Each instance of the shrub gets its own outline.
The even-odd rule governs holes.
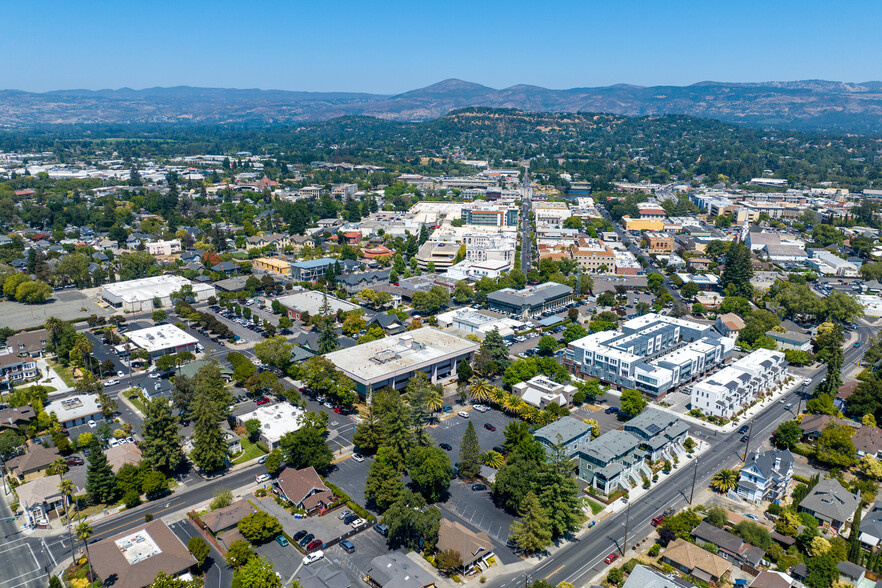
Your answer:
[[[661,550],[661,546],[660,545],[656,543],[651,546],[648,553],[651,557],[655,557],[658,556]]]
[[[631,559],[623,564],[622,569],[626,574],[630,574],[638,563],[641,563],[635,559]]]
[[[127,492],[126,493],[123,498],[123,501],[127,509],[128,508],[133,508],[141,504],[141,498],[140,493],[136,490],[132,489]]]
[[[623,581],[624,574],[621,568],[614,568],[609,571],[607,577],[607,581],[611,584],[617,586]]]

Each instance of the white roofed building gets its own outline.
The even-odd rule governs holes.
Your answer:
[[[194,302],[205,302],[216,293],[215,288],[210,285],[193,282],[183,277],[172,275],[161,275],[152,277],[138,279],[104,285],[100,291],[100,296],[111,306],[132,312],[152,311],[156,309],[154,300],[159,300],[159,305],[163,308],[172,306],[171,294],[186,286],[192,287]]]
[[[185,351],[196,352],[197,339],[173,325],[166,324],[133,331],[127,334],[129,341],[138,347],[147,351],[152,359],[163,355]]]
[[[281,402],[277,404],[260,406],[256,410],[237,417],[237,425],[243,427],[248,420],[255,419],[260,422],[260,439],[268,448],[273,449],[279,447],[280,439],[287,433],[296,431],[302,426],[304,413],[303,409],[286,402]]]

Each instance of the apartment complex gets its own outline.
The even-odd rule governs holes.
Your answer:
[[[481,202],[468,204],[463,206],[461,210],[461,218],[466,224],[473,225],[495,226],[499,227],[506,226],[517,226],[518,222],[518,208],[497,205],[493,205]]]
[[[760,396],[783,382],[787,375],[785,356],[783,352],[764,349],[759,349],[694,385],[691,394],[691,405],[693,409],[701,409],[704,414],[724,418],[729,418]]]
[[[162,241],[158,241],[147,243],[146,247],[148,252],[152,255],[157,256],[167,256],[181,252],[181,245],[180,241],[175,239],[176,240]]]
[[[285,276],[291,276],[291,263],[283,258],[273,257],[260,257],[252,260],[253,267]]]
[[[649,314],[624,322],[620,331],[605,331],[591,334],[570,344],[562,357],[573,373],[581,377],[597,378],[614,386],[637,389],[655,398],[660,398],[670,391],[697,378],[730,357],[734,348],[734,339],[721,336],[712,330],[712,326],[662,315]]]
[[[651,254],[664,254],[671,253],[674,249],[675,240],[671,234],[659,232],[648,232],[645,236],[648,243],[647,252]]]
[[[591,238],[588,239],[582,238],[577,240],[577,245],[572,250],[572,257],[583,269],[593,273],[602,272],[608,272],[614,270],[616,263],[616,256],[614,251],[600,240]]]

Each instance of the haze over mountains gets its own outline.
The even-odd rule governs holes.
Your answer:
[[[137,90],[64,90],[42,93],[0,90],[0,126],[13,127],[47,124],[118,123],[286,124],[323,120],[346,115],[365,115],[400,121],[422,121],[438,117],[458,108],[478,106],[552,112],[601,112],[634,116],[672,114],[684,114],[767,128],[871,134],[882,134],[882,82],[846,83],[817,80],[738,84],[734,83],[704,82],[688,86],[641,87],[626,85],[555,90],[525,84],[499,89],[454,79],[396,95],[283,91],[275,90],[178,87]]]

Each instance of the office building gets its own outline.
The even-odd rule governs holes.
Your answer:
[[[477,202],[464,205],[461,210],[461,218],[466,224],[502,227],[503,226],[517,226],[518,222],[518,208],[488,204],[483,202]]]
[[[152,360],[163,355],[177,353],[183,351],[196,352],[197,339],[175,326],[166,324],[133,331],[127,334],[129,341],[137,347],[146,350]]]
[[[338,312],[350,312],[362,308],[357,305],[340,299],[333,295],[324,293],[319,291],[303,290],[303,291],[281,297],[276,300],[286,309],[289,318],[293,320],[300,320],[302,315],[315,316],[321,314],[321,308],[327,298],[329,313],[334,315]]]
[[[526,319],[530,318],[549,312],[561,310],[572,302],[573,290],[567,286],[553,282],[549,282],[516,290],[508,288],[489,293],[487,297],[488,308],[492,310],[516,317]]]
[[[570,210],[567,204],[562,202],[535,202],[533,206],[534,220],[537,227],[542,226],[552,228],[562,228],[564,221],[572,215]]]
[[[284,401],[276,404],[260,406],[251,412],[240,415],[236,418],[238,426],[244,428],[247,421],[255,419],[260,422],[259,440],[272,450],[279,447],[281,438],[287,433],[296,431],[301,427],[304,414],[303,409]]]
[[[192,288],[193,296],[191,302],[205,302],[216,293],[213,286],[191,281],[183,277],[172,275],[162,275],[138,279],[104,285],[99,291],[101,298],[115,308],[130,312],[151,312],[157,308],[155,301],[159,301],[159,308],[166,308],[173,305],[172,294],[179,291],[186,286]]]
[[[291,263],[291,277],[296,281],[314,282],[325,275],[327,267],[339,263],[339,260],[331,258],[318,258],[320,259]]]

